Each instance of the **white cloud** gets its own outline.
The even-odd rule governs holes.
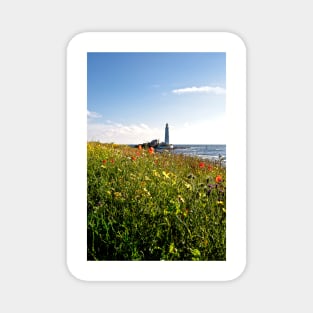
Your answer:
[[[134,124],[124,125],[120,123],[115,123],[110,121],[110,123],[106,123],[102,124],[98,123],[88,123],[88,141],[112,142],[120,144],[137,144],[150,141],[154,139],[158,139],[163,140],[164,133],[164,129],[152,128],[145,124]]]
[[[202,86],[200,87],[189,87],[180,89],[176,89],[172,90],[172,93],[180,95],[182,94],[199,93],[206,93],[210,94],[221,95],[225,94],[226,90],[224,88],[220,87]]]
[[[96,112],[92,112],[88,110],[87,111],[87,117],[88,119],[97,118],[101,118],[102,116],[102,115]]]
[[[142,123],[141,122],[140,127],[142,127],[144,129],[149,129],[149,128],[146,124]]]
[[[120,144],[137,144],[147,142],[155,139],[164,140],[164,127],[154,128],[142,123],[136,124],[127,124],[115,123],[111,121],[111,123],[88,123],[88,141],[99,141],[105,143],[112,142]],[[187,122],[180,125],[174,125],[170,124],[170,142],[174,144],[226,144],[226,119],[222,117],[207,121],[203,121],[196,123]]]

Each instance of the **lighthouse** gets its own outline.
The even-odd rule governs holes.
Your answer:
[[[168,123],[166,123],[165,132],[165,144],[167,144],[168,146],[169,142],[169,130]]]

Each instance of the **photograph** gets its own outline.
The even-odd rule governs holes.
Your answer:
[[[226,52],[87,52],[87,59],[87,261],[226,261],[226,224],[227,208],[226,204],[227,160],[226,131],[227,127],[226,114]]]

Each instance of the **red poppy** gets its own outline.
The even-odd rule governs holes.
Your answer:
[[[155,153],[154,152],[154,148],[153,147],[149,147],[148,152],[151,154]]]
[[[142,150],[142,146],[140,144],[138,147],[139,150]]]
[[[105,164],[106,164],[107,160],[102,160],[102,163]]]
[[[113,163],[114,163],[114,159],[111,159],[110,162]]]
[[[130,158],[134,161],[137,159],[135,158],[137,157],[133,156]]]
[[[199,165],[200,168],[204,168],[205,166],[204,162],[200,162]]]
[[[208,169],[210,172],[213,168],[213,166],[212,165],[208,165]]]
[[[218,177],[217,175],[215,179],[216,183],[220,183],[222,180],[222,179],[221,175],[218,175]]]

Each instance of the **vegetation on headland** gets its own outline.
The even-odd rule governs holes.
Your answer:
[[[113,144],[103,144],[96,142],[88,142],[87,147],[88,184],[87,207],[87,260],[226,260],[226,169],[207,160],[168,153],[154,153],[153,149],[148,150]]]

